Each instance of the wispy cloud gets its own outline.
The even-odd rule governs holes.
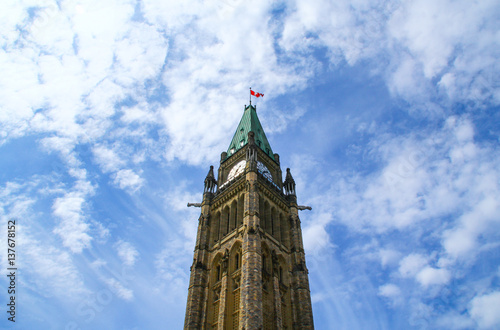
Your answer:
[[[62,304],[72,293],[81,300],[102,290],[121,298],[114,303],[145,302],[140,285],[119,279],[117,268],[154,263],[143,283],[159,282],[158,296],[185,298],[199,209],[185,209],[185,203],[199,201],[202,191],[191,187],[200,169],[216,163],[234,131],[250,86],[266,93],[257,103],[260,117],[273,145],[281,144],[282,165],[292,167],[300,198],[314,209],[301,215],[317,321],[325,328],[343,325],[347,328],[437,327],[450,328],[496,327],[500,323],[492,308],[498,299],[496,256],[500,208],[497,108],[500,103],[499,81],[498,1],[432,0],[400,1],[253,1],[142,1],[85,1],[6,2],[1,5],[0,62],[0,139],[1,165],[0,214],[3,220],[14,216],[22,220],[25,286]],[[358,101],[365,98],[380,102],[374,112]],[[132,311],[116,327],[136,325]],[[59,274],[65,275],[60,281],[52,281]],[[367,95],[356,93],[363,87]]]
[[[123,262],[125,266],[133,266],[135,263],[139,255],[138,251],[128,242],[127,242],[120,240],[115,244],[115,248],[117,251],[118,255]]]

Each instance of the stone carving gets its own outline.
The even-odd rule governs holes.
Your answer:
[[[229,261],[229,252],[226,248],[224,255],[221,260],[222,269],[223,273],[227,272]]]

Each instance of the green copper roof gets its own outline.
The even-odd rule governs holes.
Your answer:
[[[248,143],[248,132],[253,131],[255,135],[255,142],[270,158],[274,160],[274,154],[268,141],[265,134],[261,124],[258,118],[255,106],[250,105],[245,108],[243,115],[237,128],[233,138],[229,146],[227,153],[228,157],[229,157]]]

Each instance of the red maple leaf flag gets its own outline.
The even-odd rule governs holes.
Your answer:
[[[257,93],[252,90],[250,90],[251,95],[252,95],[256,97],[257,97],[257,98],[262,96],[263,98],[264,94],[262,93]]]

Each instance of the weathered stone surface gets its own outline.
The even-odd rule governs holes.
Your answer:
[[[228,157],[226,152],[222,154],[217,183],[218,187],[214,192],[215,179],[211,168],[206,181],[191,272],[184,329],[241,329],[250,330],[265,329],[314,329],[312,309],[307,270],[295,189],[295,182],[287,170],[286,194],[280,181],[282,174],[277,154],[272,158],[260,148],[256,148],[252,136],[247,144]],[[242,160],[246,160],[244,172],[227,183],[223,182],[232,168]],[[257,162],[261,162],[271,172],[265,177],[258,169]]]

